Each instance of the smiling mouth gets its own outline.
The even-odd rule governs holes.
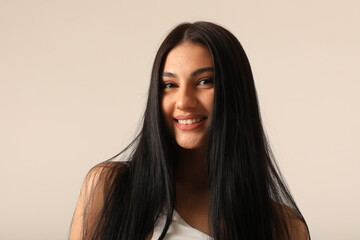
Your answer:
[[[206,117],[202,117],[202,118],[185,119],[183,120],[177,119],[173,119],[176,121],[180,124],[184,125],[188,125],[201,122],[202,121],[206,119]]]

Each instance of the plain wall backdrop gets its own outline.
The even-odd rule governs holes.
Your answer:
[[[236,0],[214,1],[210,0],[156,1],[107,0],[103,1],[35,0],[0,0],[0,240],[7,240],[59,240],[68,238],[71,219],[84,175],[92,166],[113,156],[129,143],[137,131],[146,100],[152,62],[156,51],[164,37],[176,24],[186,21],[208,20],[223,25],[238,37],[249,57],[255,78],[264,124],[281,169],[293,194],[309,225],[313,239],[340,240],[360,240],[360,176],[359,151],[360,93],[360,1],[354,0],[249,1]]]

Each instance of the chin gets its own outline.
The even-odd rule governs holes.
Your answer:
[[[202,147],[204,147],[199,145],[200,146],[195,146],[191,145],[193,146],[187,145],[179,145],[179,144],[177,145],[183,149],[190,150],[198,149]]]
[[[178,145],[178,146],[184,149],[190,150],[195,149],[196,149],[204,147],[204,141],[184,141],[178,140],[176,141]]]

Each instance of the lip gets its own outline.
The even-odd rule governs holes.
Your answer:
[[[206,118],[202,115],[177,115],[179,116],[175,116],[174,119],[177,120],[184,120],[198,118]]]
[[[174,121],[177,128],[181,130],[186,131],[194,130],[200,127],[204,124],[207,117],[206,117],[199,115],[189,115],[185,116],[183,115],[179,115],[174,118]],[[200,122],[188,124],[181,124],[176,120],[182,120],[193,119],[196,118],[200,118],[202,119]]]

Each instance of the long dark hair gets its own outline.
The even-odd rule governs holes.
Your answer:
[[[288,222],[294,220],[302,222],[307,230],[305,221],[283,180],[273,158],[262,126],[256,91],[250,65],[243,49],[236,37],[223,27],[209,22],[182,23],[171,31],[161,45],[156,55],[152,71],[147,106],[144,114],[142,128],[139,134],[126,150],[118,155],[122,156],[125,152],[130,152],[125,163],[109,164],[101,174],[100,179],[105,182],[104,193],[104,203],[100,213],[90,228],[85,216],[84,239],[114,239],[133,240],[144,239],[150,233],[159,214],[164,212],[168,218],[160,240],[164,237],[171,222],[175,202],[175,187],[174,178],[176,145],[167,130],[166,125],[161,113],[160,102],[162,92],[161,79],[164,63],[169,52],[180,43],[187,41],[199,43],[206,47],[212,55],[215,69],[214,87],[215,91],[213,109],[208,138],[206,157],[210,188],[210,215],[211,233],[214,239],[264,239],[290,239],[290,228]]]

